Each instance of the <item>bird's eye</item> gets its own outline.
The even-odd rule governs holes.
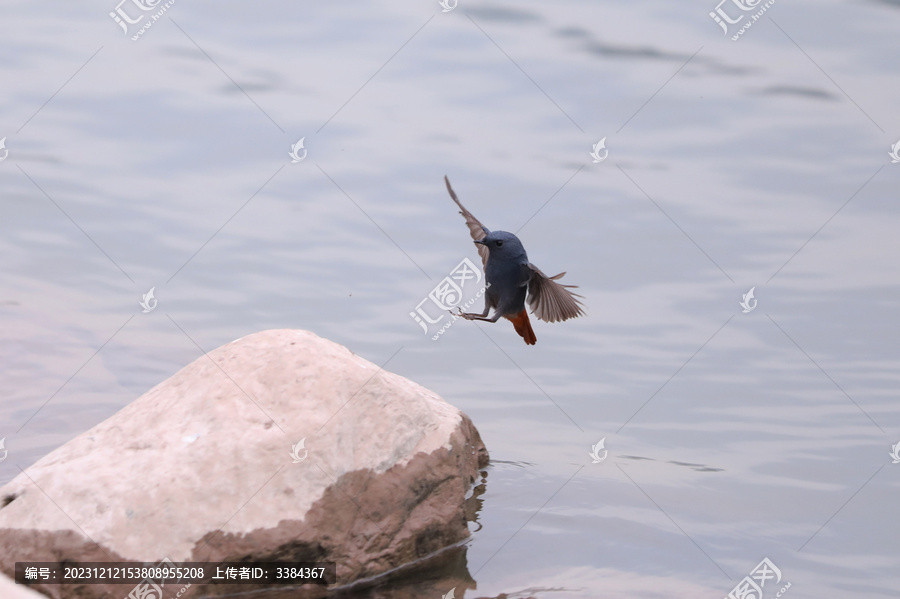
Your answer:
[[[497,240],[496,243],[497,247],[499,247],[503,245],[503,241],[501,240]]]

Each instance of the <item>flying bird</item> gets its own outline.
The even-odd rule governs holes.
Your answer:
[[[456,315],[469,320],[477,320],[495,323],[501,316],[511,321],[516,331],[529,346],[537,342],[525,306],[526,300],[536,318],[550,323],[564,321],[584,314],[578,295],[568,290],[577,286],[561,284],[556,281],[564,276],[565,272],[549,277],[529,261],[524,247],[516,235],[503,231],[490,231],[460,203],[447,177],[445,176],[446,187],[451,197],[459,208],[482,260],[487,285],[484,311],[480,314],[460,312]],[[495,313],[487,317],[492,308]]]

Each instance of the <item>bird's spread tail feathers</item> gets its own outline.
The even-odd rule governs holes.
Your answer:
[[[534,345],[536,342],[536,337],[529,320],[527,312],[524,309],[517,314],[511,316],[507,315],[504,317],[512,322],[516,331],[524,340],[529,345]]]

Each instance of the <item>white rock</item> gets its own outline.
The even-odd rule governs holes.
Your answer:
[[[244,337],[204,355],[97,426],[55,450],[0,489],[0,547],[0,568],[11,576],[15,561],[159,561],[166,556],[174,562],[281,559],[335,561],[341,584],[382,573],[460,541],[468,535],[463,508],[464,497],[488,455],[470,419],[430,391],[402,377],[382,370],[339,345],[302,330],[271,330]],[[298,464],[290,452],[302,438],[307,454]],[[60,586],[41,587],[41,591],[60,597]],[[124,596],[129,589],[117,585],[112,591]],[[110,588],[97,587],[97,597]]]

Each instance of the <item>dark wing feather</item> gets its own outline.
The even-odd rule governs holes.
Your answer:
[[[460,214],[462,214],[470,231],[473,241],[477,241],[482,239],[487,235],[488,231],[460,202],[451,186],[449,180],[445,175],[445,181],[447,189],[451,197],[460,209]],[[489,251],[487,247],[480,244],[476,244],[480,257],[485,268],[488,257]]]
[[[570,292],[568,288],[574,288],[578,286],[560,284],[555,281],[561,278],[565,272],[556,275],[552,277],[548,277],[537,267],[529,263],[528,268],[533,272],[529,283],[527,300],[532,312],[537,318],[546,322],[557,322],[580,316],[584,314],[578,298],[583,296]]]

